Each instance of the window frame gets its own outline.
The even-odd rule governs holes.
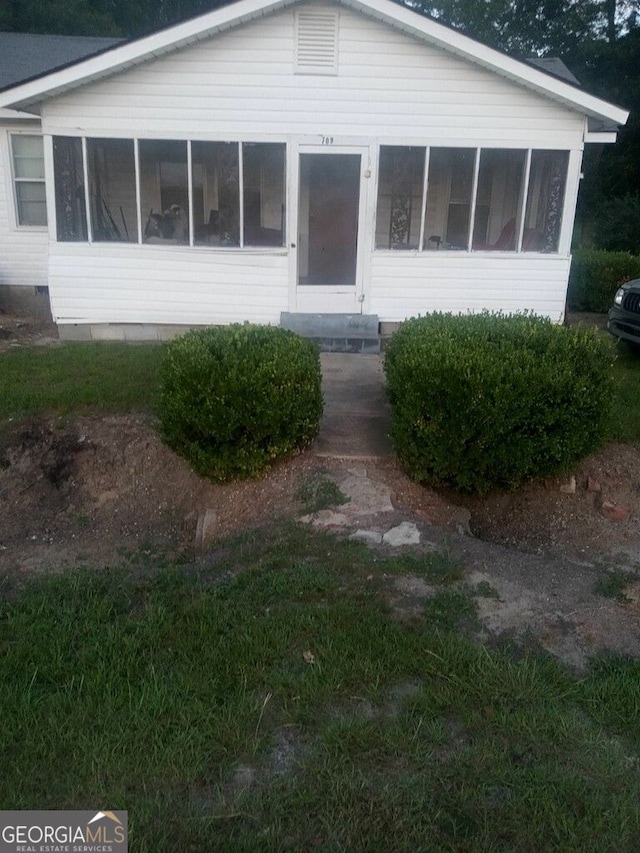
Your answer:
[[[13,223],[16,230],[24,231],[47,232],[49,228],[49,213],[47,199],[45,165],[45,140],[43,134],[30,129],[12,129],[7,131],[8,137],[9,173],[11,184],[11,194],[13,201]],[[33,137],[42,140],[42,178],[23,178],[17,176],[14,143],[15,138]],[[44,191],[44,197],[43,202],[45,214],[45,224],[29,224],[20,222],[20,211],[17,188],[19,184],[36,184],[41,185]]]
[[[95,240],[92,227],[89,194],[89,167],[87,150],[91,140],[98,139],[103,140],[111,138],[133,142],[135,179],[135,192],[138,222],[137,239],[121,243],[128,246],[140,246],[165,247],[226,252],[252,252],[281,254],[287,251],[286,216],[283,222],[281,245],[275,245],[247,243],[244,232],[244,167],[243,146],[258,144],[282,146],[283,152],[283,169],[282,204],[286,208],[288,197],[288,167],[290,155],[290,144],[285,140],[241,139],[180,139],[159,137],[87,136],[65,136],[61,138],[80,140],[81,146],[81,171],[84,181],[83,194],[85,202],[85,222],[88,238],[65,242],[72,242],[91,245],[113,245],[120,242]],[[205,143],[224,142],[238,147],[239,193],[239,245],[226,246],[204,244],[196,241],[193,216],[194,210],[193,159],[192,142]],[[142,207],[143,194],[140,143],[147,141],[162,142],[177,142],[186,143],[187,163],[188,217],[189,221],[188,240],[182,244],[145,241]],[[55,134],[51,136],[52,148],[59,135]],[[57,242],[61,242],[58,238],[58,229],[56,224],[55,233]],[[55,196],[55,173],[53,184]]]
[[[541,255],[555,257],[561,256],[562,234],[567,211],[568,194],[571,178],[571,149],[566,148],[485,146],[481,145],[424,145],[418,146],[414,143],[399,145],[393,142],[378,143],[377,160],[380,164],[382,148],[422,148],[424,152],[424,188],[419,226],[420,239],[417,247],[402,249],[402,255],[435,255],[434,250],[425,248],[425,236],[427,207],[429,200],[429,170],[433,150],[465,148],[474,151],[474,159],[467,240],[465,248],[451,248],[446,250],[446,255],[497,255],[504,257]],[[483,151],[506,151],[520,152],[524,154],[523,172],[519,188],[518,211],[516,218],[515,245],[513,249],[473,248],[478,205],[479,178]],[[532,164],[536,154],[545,152],[566,155],[562,206],[558,229],[557,246],[555,251],[532,250],[525,248],[525,223],[530,184]],[[377,231],[380,196],[380,171],[378,167],[375,204],[374,238]],[[374,240],[374,252],[382,253],[397,254],[398,250],[394,247],[378,246]]]

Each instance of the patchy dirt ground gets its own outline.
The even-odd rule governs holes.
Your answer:
[[[159,440],[152,419],[140,416],[31,419],[5,434],[0,444],[0,575],[18,577],[71,564],[94,566],[111,564],[141,552],[194,553],[197,535],[206,541],[267,523],[279,516],[300,517],[306,510],[300,491],[313,478],[322,475],[339,483],[354,477],[354,461],[315,457],[313,449],[276,467],[260,481],[215,486],[201,479]],[[347,525],[382,529],[409,519],[422,530],[424,547],[439,547],[459,556],[467,568],[469,583],[481,590],[491,587],[491,595],[477,595],[486,636],[534,634],[544,647],[579,666],[589,651],[607,649],[640,656],[640,583],[630,583],[623,601],[594,595],[594,585],[607,570],[623,570],[640,579],[640,447],[611,446],[587,459],[574,471],[575,485],[571,479],[532,483],[517,492],[470,499],[436,493],[412,483],[392,461],[372,462],[355,472],[385,490],[391,506],[366,518],[347,519]],[[0,317],[0,348],[56,341],[54,328]],[[421,603],[407,594],[406,606],[414,612]]]

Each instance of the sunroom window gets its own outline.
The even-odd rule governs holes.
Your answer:
[[[242,143],[243,161],[243,201],[244,223],[244,246],[282,246],[284,242],[285,208],[285,146],[281,144],[253,143]]]
[[[425,218],[424,242],[423,246],[424,250],[457,249],[466,250],[468,246],[471,216],[474,170],[476,153],[475,149],[455,148],[431,148],[429,158],[428,189]]]
[[[380,157],[376,237],[376,248],[397,249],[414,249],[418,247],[420,235],[421,211],[424,177],[424,167],[425,149],[420,147],[383,146],[380,151]]]
[[[96,241],[111,242],[138,242],[137,202],[136,197],[134,144],[132,140],[120,139],[88,139],[87,144],[87,152],[92,239]]]
[[[526,161],[526,150],[486,149],[481,151],[478,178],[472,248],[475,250],[516,251],[522,206],[523,183]]]
[[[240,229],[239,176],[239,147],[237,143],[215,142],[192,142],[192,161],[194,200],[193,210],[194,224],[194,241],[196,245],[239,246]]]
[[[59,242],[84,241],[88,240],[83,162],[82,140],[74,137],[53,137],[54,178],[57,237]]]
[[[182,244],[189,242],[189,203],[187,143],[179,141],[153,140],[140,140],[139,145],[140,190],[143,236],[143,242]]]
[[[558,253],[569,159],[569,151],[528,151],[524,149],[489,149],[433,147],[381,146],[380,153],[375,245],[377,249],[416,249],[420,251],[449,251],[537,252]],[[428,164],[425,202],[422,206],[424,164]]]
[[[522,247],[522,251],[537,251],[551,253],[557,253],[562,222],[568,163],[568,152],[564,151],[532,151]]]
[[[53,137],[54,171],[58,241],[87,241],[90,227],[92,242],[140,242],[152,244],[239,247],[283,246],[285,237],[286,144],[280,143],[260,143],[153,140]],[[88,190],[84,182],[85,168],[88,179]]]
[[[11,147],[13,166],[13,174],[16,209],[16,221],[19,226],[47,226],[47,216],[45,190],[43,137],[38,135],[16,134],[11,136]]]

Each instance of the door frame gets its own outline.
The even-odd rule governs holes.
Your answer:
[[[289,277],[289,310],[293,313],[344,313],[349,314],[362,313],[365,308],[365,271],[369,265],[371,224],[370,219],[369,190],[371,171],[371,152],[370,145],[359,141],[352,144],[331,141],[333,137],[323,137],[324,143],[301,141],[292,143],[289,161],[289,227],[288,231]],[[301,154],[315,154],[329,156],[343,154],[360,154],[360,174],[355,285],[298,285],[298,262],[300,171],[300,158]]]

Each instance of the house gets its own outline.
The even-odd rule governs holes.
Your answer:
[[[0,251],[0,283],[48,285],[52,312],[62,338],[163,338],[189,326],[247,321],[278,324],[282,315],[364,314],[390,324],[427,311],[529,310],[562,321],[570,262],[570,242],[585,143],[615,141],[615,128],[626,121],[627,112],[594,96],[543,66],[513,59],[392,0],[241,0],[137,40],[107,46],[97,54],[18,82],[0,92],[3,120],[12,122],[3,142],[12,170],[5,177],[3,207],[15,205],[9,238]],[[20,273],[19,253],[26,271],[31,246],[48,253],[37,274]],[[32,220],[21,226],[21,203]],[[48,239],[43,227],[45,190]]]
[[[48,235],[45,193],[42,132],[40,116],[31,112],[0,108],[0,306],[46,315],[49,311],[48,287]],[[0,90],[118,44],[120,39],[41,35],[0,32]]]

